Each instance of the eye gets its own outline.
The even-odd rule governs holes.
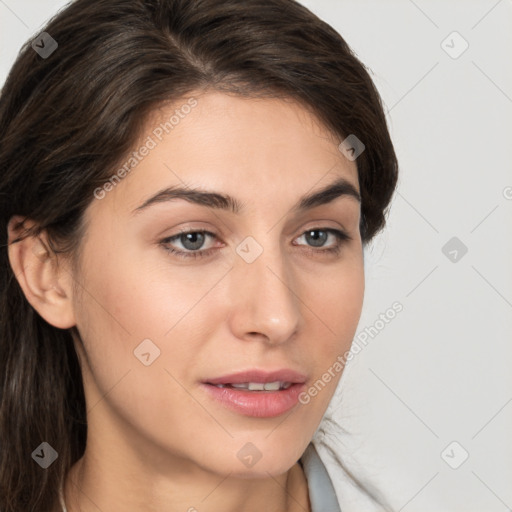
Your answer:
[[[212,252],[212,249],[198,251],[204,243],[206,237],[217,238],[214,233],[207,231],[197,231],[184,231],[179,234],[169,237],[161,241],[161,242],[168,253],[174,254],[182,258],[196,258],[208,255]],[[168,245],[178,240],[187,251],[173,248],[172,246],[168,247]]]
[[[207,237],[216,238],[218,237],[212,232],[200,230],[183,231],[180,233],[164,239],[159,242],[168,253],[175,255],[181,258],[201,258],[210,255],[215,249],[206,249],[200,250],[204,243]],[[352,239],[348,234],[341,230],[330,228],[311,228],[295,239],[298,240],[304,237],[307,242],[313,244],[306,251],[316,254],[323,253],[338,254],[345,243]],[[327,248],[323,248],[330,235],[335,239],[334,245]],[[172,247],[178,241],[185,250]]]
[[[299,237],[296,239],[303,238],[314,245],[312,247],[323,247],[330,234],[334,238],[335,242],[334,245],[324,249],[317,250],[308,248],[309,252],[320,253],[331,253],[338,254],[345,242],[351,240],[351,237],[343,231],[331,228],[310,228]]]

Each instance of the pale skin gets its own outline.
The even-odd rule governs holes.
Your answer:
[[[300,198],[343,177],[359,191],[356,162],[348,160],[337,148],[341,141],[301,105],[290,100],[241,98],[216,92],[193,95],[199,103],[101,200],[93,198],[85,214],[88,225],[76,274],[66,258],[51,254],[44,234],[9,246],[9,260],[28,301],[48,323],[64,330],[76,325],[84,344],[75,342],[83,373],[89,435],[85,454],[70,470],[63,489],[68,512],[126,511],[207,512],[310,511],[307,482],[298,461],[318,426],[339,381],[341,371],[306,405],[298,404],[287,414],[272,418],[254,418],[231,411],[205,394],[199,383],[204,379],[253,368],[266,369],[291,368],[306,374],[308,388],[350,347],[361,313],[364,291],[363,247],[359,231],[360,201],[346,194],[326,203],[297,213],[292,208]],[[158,191],[173,184],[230,194],[246,206],[242,214],[211,208],[179,199],[156,203],[134,215],[133,210]],[[161,240],[179,234],[180,230],[213,232],[196,252],[213,249],[208,257],[183,259],[166,251],[165,247],[192,253],[183,237],[162,245]],[[133,353],[143,339],[150,339],[160,350],[160,356],[146,367]],[[264,251],[249,264],[235,250],[250,235]],[[184,102],[160,109],[148,120],[141,144],[159,124]],[[236,455],[248,441],[257,447],[262,457],[252,468],[244,465]],[[324,229],[344,230],[352,239],[340,242]],[[327,238],[319,246],[305,233],[314,228]],[[322,252],[340,243],[339,254]],[[10,222],[10,241],[17,236]]]

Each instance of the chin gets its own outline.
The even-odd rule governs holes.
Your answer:
[[[253,439],[252,443],[247,437],[230,445],[225,445],[209,452],[210,469],[215,468],[215,472],[223,474],[230,473],[232,477],[243,479],[262,479],[280,475],[290,470],[297,462],[304,452],[309,441],[300,441],[284,443],[280,442],[270,442],[272,435],[266,439]]]

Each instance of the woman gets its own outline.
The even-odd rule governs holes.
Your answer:
[[[364,293],[363,247],[382,229],[397,179],[397,163],[379,96],[367,72],[338,33],[298,3],[290,0],[76,0],[55,16],[40,35],[26,43],[11,70],[0,97],[1,305],[0,511],[250,511],[340,510],[331,481],[311,441],[334,394],[361,312]]]

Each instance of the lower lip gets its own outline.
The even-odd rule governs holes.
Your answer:
[[[231,388],[228,387],[220,388],[214,385],[202,383],[202,386],[213,398],[232,410],[241,414],[252,417],[264,418],[277,417],[291,410],[298,402],[298,398],[305,386],[305,384],[294,383],[288,389],[276,391],[250,391]]]

